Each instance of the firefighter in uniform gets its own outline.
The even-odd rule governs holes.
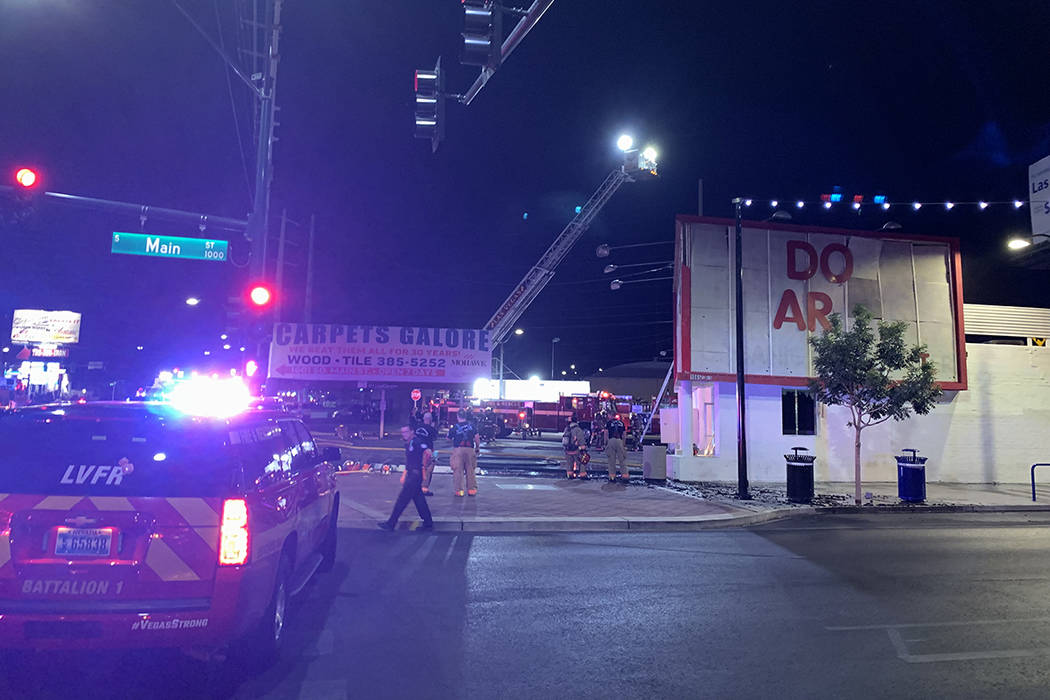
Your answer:
[[[583,431],[579,426],[576,415],[572,414],[563,434],[563,448],[565,452],[567,478],[571,480],[575,478],[583,479],[587,478],[585,462],[581,458],[581,451],[585,450],[586,437]]]
[[[617,477],[618,471],[622,471],[622,479],[624,483],[628,482],[630,477],[626,463],[626,450],[624,438],[627,429],[625,424],[617,415],[607,422],[605,429],[605,440],[606,444],[605,451],[608,461],[608,477],[610,482],[614,482]]]
[[[451,460],[454,482],[454,495],[458,497],[464,496],[464,478],[466,482],[466,492],[471,496],[476,496],[477,492],[476,473],[477,455],[480,450],[480,438],[467,410],[458,410],[457,415],[457,423],[450,428],[449,438],[452,442],[452,451]]]
[[[429,467],[424,467],[423,474],[422,491],[426,497],[433,495],[430,486],[433,474],[434,466],[437,460],[436,441],[438,434],[437,428],[433,425],[433,414],[430,412],[425,412],[422,419],[423,423],[420,429],[425,430],[432,452],[432,459]]]
[[[389,519],[378,524],[379,529],[394,530],[400,516],[410,501],[414,502],[416,509],[423,522],[420,528],[426,530],[433,529],[433,522],[430,510],[422,491],[422,486],[424,469],[429,466],[432,459],[432,447],[425,430],[420,429],[414,432],[410,426],[406,425],[401,427],[401,434],[405,442],[406,463],[402,481],[402,488],[396,500],[393,510]]]

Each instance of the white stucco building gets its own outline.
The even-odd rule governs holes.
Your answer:
[[[815,405],[802,390],[812,372],[808,336],[822,331],[821,324],[805,316],[848,309],[859,300],[878,318],[908,322],[911,342],[925,342],[936,361],[945,392],[932,413],[868,428],[862,433],[862,468],[865,481],[895,481],[895,456],[903,448],[914,448],[927,458],[927,480],[947,482],[1028,482],[1031,463],[1050,460],[1050,348],[1033,344],[1050,336],[1050,310],[963,304],[957,242],[953,240],[763,224],[746,224],[744,239],[746,405],[749,478],[753,481],[785,481],[784,454],[799,445],[817,457],[814,474],[819,481],[852,481],[854,434],[845,409]],[[668,424],[666,441],[675,443],[675,454],[668,457],[668,477],[689,481],[732,481],[737,479],[737,440],[732,247],[733,222],[680,216],[676,254],[676,376],[680,410]],[[1024,345],[966,342],[966,338],[1014,339]]]

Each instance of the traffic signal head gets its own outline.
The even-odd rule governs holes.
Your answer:
[[[39,178],[37,173],[32,169],[23,167],[17,170],[15,174],[15,182],[21,187],[27,190],[34,188],[38,184]]]
[[[495,70],[500,66],[502,55],[502,8],[499,0],[462,0],[464,16],[463,44],[461,54],[461,63],[467,65],[476,65]]]
[[[429,139],[432,144],[432,151],[436,152],[438,146],[444,135],[444,78],[439,57],[434,69],[416,69],[415,74],[415,138]]]
[[[273,293],[270,287],[265,284],[255,284],[250,287],[248,294],[249,301],[252,307],[256,309],[261,310],[269,307],[273,300]]]

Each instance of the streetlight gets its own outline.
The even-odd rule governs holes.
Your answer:
[[[620,150],[625,152],[631,149],[633,145],[633,138],[628,134],[622,134],[618,139],[616,143],[617,146]]]
[[[200,303],[200,299],[197,297],[191,296],[185,299],[185,304],[192,307],[196,306]]]
[[[1050,235],[1041,233],[1026,237],[1016,236],[1008,241],[1007,245],[1010,250],[1020,250],[1032,246],[1035,240],[1041,238],[1046,239],[1050,238]]]
[[[604,274],[608,274],[620,269],[645,266],[650,265],[669,265],[673,264],[673,260],[668,260],[664,261],[660,261],[624,264],[616,265],[618,264],[609,264],[604,267],[603,272]]]
[[[560,337],[554,337],[551,342],[552,344],[551,374],[552,381],[556,377],[555,372],[555,345],[561,341]]]
[[[518,328],[514,330],[514,334],[520,336],[524,334],[525,332],[522,328]]]
[[[660,245],[673,244],[674,240],[668,240],[664,241],[659,241],[644,243],[631,244],[612,246],[606,243],[598,245],[595,250],[596,257],[601,258],[609,257],[611,251],[615,250]]]

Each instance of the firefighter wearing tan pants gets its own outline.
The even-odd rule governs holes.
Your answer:
[[[477,491],[476,472],[477,454],[480,449],[480,438],[474,425],[469,420],[469,412],[461,409],[457,414],[457,423],[450,428],[449,437],[453,446],[451,458],[451,464],[454,480],[454,495],[458,497],[464,496],[464,479],[466,482],[466,493],[476,497]]]
[[[615,481],[619,472],[622,472],[622,479],[625,483],[629,481],[629,474],[626,462],[627,453],[624,440],[626,425],[618,416],[616,416],[606,424],[605,432],[606,442],[605,452],[608,460],[608,477],[610,482]]]

